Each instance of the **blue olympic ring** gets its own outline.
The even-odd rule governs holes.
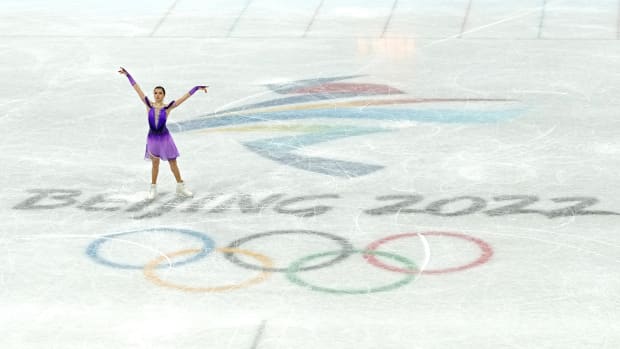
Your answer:
[[[133,269],[140,270],[145,267],[142,265],[138,265],[124,264],[112,262],[103,258],[99,254],[99,249],[106,241],[113,240],[120,236],[137,233],[159,231],[169,231],[181,233],[190,236],[194,237],[202,241],[203,246],[199,253],[187,259],[169,264],[162,264],[156,268],[165,268],[174,267],[194,262],[207,256],[214,248],[215,243],[211,238],[204,234],[199,232],[186,229],[172,228],[164,228],[155,228],[138,230],[107,235],[92,242],[86,249],[86,254],[96,262],[104,265],[124,269]]]

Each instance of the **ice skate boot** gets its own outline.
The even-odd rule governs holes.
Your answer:
[[[181,183],[177,183],[177,187],[176,192],[178,196],[185,197],[193,197],[193,193],[186,188],[185,187],[185,183],[183,182],[179,182]]]
[[[151,184],[151,187],[147,196],[148,201],[149,200],[153,200],[156,198],[157,194],[157,188],[156,184]]]

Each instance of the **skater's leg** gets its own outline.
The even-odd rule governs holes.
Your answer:
[[[152,182],[150,190],[149,189],[148,199],[153,200],[157,195],[157,189],[156,185],[159,169],[160,159],[155,157],[151,156],[152,166]]]
[[[176,159],[172,159],[168,161],[170,166],[170,168],[177,182],[178,183],[182,183],[183,181],[181,177],[179,168],[178,167]]]
[[[193,195],[194,194],[185,188],[185,184],[181,177],[179,169],[177,164],[176,159],[173,160],[169,160],[169,163],[171,170],[173,173],[177,182],[177,195],[188,197],[192,197]]]
[[[152,164],[152,184],[156,184],[157,182],[158,175],[160,162],[160,159],[155,157],[151,156]]]

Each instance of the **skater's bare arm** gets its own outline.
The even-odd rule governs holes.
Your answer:
[[[200,85],[202,86],[196,86],[194,87],[188,92],[174,102],[169,108],[170,109],[176,108],[177,107],[185,101],[197,91],[202,89],[206,94],[208,91],[208,86]]]
[[[147,103],[145,99],[145,95],[141,89],[140,87],[129,73],[122,67],[120,67],[119,73],[126,76],[134,89],[139,96],[142,102],[148,107]]]

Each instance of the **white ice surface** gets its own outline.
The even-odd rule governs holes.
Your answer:
[[[299,1],[4,1],[0,12],[0,118],[4,129],[0,148],[0,348],[339,348],[372,349],[620,348],[620,192],[617,188],[620,156],[618,1],[537,1],[443,0],[375,1],[331,0]],[[202,247],[197,238],[165,229],[184,229],[206,234],[219,249],[253,234],[285,230],[306,230],[339,235],[357,249],[394,234],[413,233],[412,237],[386,242],[380,249],[409,259],[428,271],[468,264],[484,252],[471,240],[429,233],[446,231],[487,243],[493,254],[484,264],[448,273],[418,273],[404,286],[382,292],[331,294],[294,284],[280,271],[252,286],[218,292],[193,292],[161,286],[143,269],[124,269],[98,263],[86,251],[94,241],[112,233],[143,231],[108,239],[97,252],[102,259],[143,267],[157,258],[174,263],[188,257],[171,254]],[[160,198],[148,207],[139,206],[150,184],[150,163],[143,160],[146,130],[145,110],[125,78],[116,73],[119,66],[127,68],[149,96],[154,86],[164,84],[169,102],[199,83],[210,84],[209,94],[197,93],[171,114],[169,124],[221,118],[210,113],[301,94],[277,94],[266,85],[352,75],[335,83],[388,85],[404,94],[338,98],[320,102],[324,116],[262,121],[172,133],[180,152],[180,170],[195,198],[182,202],[173,200],[174,179],[164,162],[159,173]],[[242,282],[259,274],[230,262],[215,250],[202,260],[154,271],[159,279],[189,288],[205,288]],[[318,287],[363,290],[393,283],[409,275],[372,267],[357,253],[335,265],[295,275]],[[338,243],[317,235],[273,235],[246,242],[238,247],[271,258],[280,269],[308,255],[338,250]],[[244,143],[296,135],[301,164],[283,163],[251,151]],[[380,166],[380,170],[354,178],[309,171],[317,157]],[[440,122],[456,112],[473,115],[483,111],[499,117],[496,122]],[[524,208],[557,216],[496,210],[524,199],[539,200]],[[299,145],[306,135],[322,137],[335,128],[348,136],[309,145]],[[598,200],[586,215],[557,210],[589,199]],[[421,194],[421,202],[377,215],[378,208],[397,203]],[[378,100],[431,99],[425,103],[371,105]],[[329,210],[305,217],[294,214],[296,210],[328,205]],[[261,210],[252,211],[248,197],[255,203],[280,193]],[[312,103],[282,105],[302,114]],[[53,198],[60,190],[73,191],[70,199]],[[424,117],[397,121],[390,115],[419,115]],[[367,118],[365,111],[379,110],[380,118]],[[296,202],[288,200],[322,194],[320,198]],[[486,206],[458,215],[476,202]],[[362,128],[384,130],[354,136]],[[403,263],[383,257],[381,261],[401,267]],[[275,153],[281,140],[276,140],[267,148]],[[360,118],[339,117],[353,110]],[[246,255],[245,263],[259,263]]]

